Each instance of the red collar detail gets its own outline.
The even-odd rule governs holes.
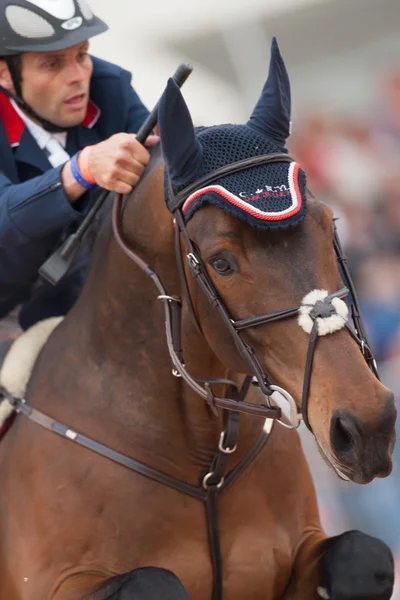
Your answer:
[[[15,110],[10,101],[9,97],[4,92],[0,92],[0,117],[4,125],[11,148],[12,147],[18,146],[23,132],[25,128],[25,123]]]
[[[100,117],[101,113],[101,111],[99,107],[91,100],[90,100],[88,104],[87,111],[85,118],[82,124],[84,126],[83,127],[91,129],[96,123]]]
[[[10,101],[10,98],[5,93],[0,91],[0,118],[4,125],[11,148],[19,145],[25,127],[25,123],[15,110]],[[84,120],[82,126],[86,128],[92,128],[98,120],[101,114],[101,110],[90,99],[88,106],[86,115]]]

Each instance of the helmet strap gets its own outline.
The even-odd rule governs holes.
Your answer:
[[[13,99],[26,114],[33,119],[39,122],[44,129],[50,133],[59,133],[72,131],[77,128],[77,126],[71,127],[61,127],[51,122],[44,119],[33,110],[23,99],[22,95],[21,74],[16,65],[14,56],[6,56],[5,58],[13,83],[15,91],[15,95],[10,92],[1,86],[0,85],[0,90],[4,92],[9,98]]]
[[[16,97],[22,98],[21,79],[21,75],[20,70],[17,66],[16,62],[16,58],[20,58],[13,55],[4,57],[15,89]]]

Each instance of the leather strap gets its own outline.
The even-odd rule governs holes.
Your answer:
[[[224,482],[227,468],[232,454],[236,451],[238,443],[240,419],[240,411],[232,411],[227,414],[226,418],[225,429],[221,434],[218,447],[218,451],[214,459],[210,472],[207,476],[207,487],[217,486]],[[240,391],[233,389],[230,395],[238,402],[243,402],[248,392],[252,378],[246,377]]]
[[[229,473],[225,479],[223,486],[222,491],[225,491],[232,486],[247,469],[250,465],[256,458],[263,448],[270,434],[263,430],[263,431],[258,440],[255,444],[251,450],[241,462]],[[271,431],[271,434],[274,426],[274,424]]]
[[[205,500],[207,495],[205,490],[199,487],[188,484],[160,472],[146,465],[112,449],[107,446],[71,429],[66,425],[57,421],[40,411],[19,400],[12,398],[8,395],[6,397],[12,402],[18,412],[29,419],[44,428],[56,434],[90,450],[112,461],[144,476],[199,500]]]
[[[180,242],[180,228],[175,224],[175,254],[177,262],[177,266],[180,278],[182,284],[184,297],[187,304],[192,318],[198,332],[202,335],[202,330],[195,311],[194,308],[185,272]]]
[[[10,394],[4,388],[0,388],[0,396],[8,400],[18,413],[46,429],[70,441],[86,448],[116,463],[162,484],[200,500],[206,501],[207,492],[213,484],[203,486],[204,477],[200,486],[193,486],[156,470],[80,433],[50,417],[46,414],[30,406],[23,400],[16,398]],[[244,472],[261,450],[269,436],[264,430],[257,442],[243,460],[231,471],[223,482],[217,487],[219,494],[224,491]]]
[[[307,353],[306,363],[303,383],[302,402],[302,413],[304,422],[308,429],[312,432],[312,428],[308,416],[308,407],[309,393],[313,361],[315,350],[316,345],[318,338],[318,325],[317,321],[314,321],[310,335]]]
[[[216,486],[211,486],[207,492],[206,507],[207,525],[211,559],[212,563],[213,577],[213,587],[212,600],[222,600],[222,564],[220,542],[218,508],[218,490]]]
[[[183,363],[183,350],[182,346],[181,323],[181,313],[182,307],[181,302],[179,298],[175,298],[170,302],[171,316],[171,332],[173,345],[176,353],[180,361]]]
[[[297,306],[296,308],[288,309],[280,311],[267,315],[251,318],[234,321],[234,326],[237,331],[257,326],[290,317],[297,316],[299,312],[299,308]]]

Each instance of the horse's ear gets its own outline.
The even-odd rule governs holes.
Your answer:
[[[196,135],[191,117],[187,106],[179,88],[171,77],[160,100],[158,113],[161,147],[171,183],[177,185],[184,185],[190,182],[196,175],[200,169],[202,156],[202,147]]]
[[[280,53],[276,38],[274,37],[272,41],[271,50],[271,57],[268,77],[258,102],[248,122],[248,126],[266,135],[276,141],[283,146],[290,134],[291,102],[290,81],[283,59]]]

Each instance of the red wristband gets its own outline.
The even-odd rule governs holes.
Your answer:
[[[89,164],[89,159],[91,151],[94,146],[88,146],[83,149],[79,155],[78,160],[79,171],[84,179],[89,183],[96,183],[96,182],[92,175],[90,171]]]

